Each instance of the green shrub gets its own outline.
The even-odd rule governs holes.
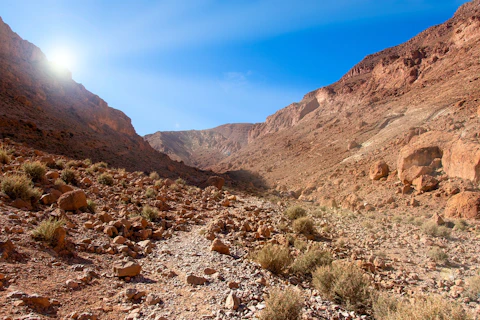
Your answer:
[[[433,221],[426,221],[422,226],[422,228],[425,234],[435,237],[442,237],[447,238],[450,236],[451,230],[444,226],[439,226]]]
[[[84,166],[88,167],[92,165],[92,160],[87,158],[88,159],[83,160],[83,162]]]
[[[14,174],[12,175],[4,176],[1,181],[1,188],[3,192],[13,199],[19,198],[27,201],[32,200],[37,200],[41,197],[42,193],[41,189],[33,188],[33,184],[30,178],[25,175]]]
[[[63,169],[60,174],[60,179],[62,179],[65,183],[70,184],[75,184],[76,182],[76,176],[75,171],[74,171],[70,169]]]
[[[74,168],[79,166],[78,162],[74,160],[71,160],[69,161],[65,164],[66,169],[67,168]]]
[[[144,218],[150,221],[154,221],[158,219],[159,215],[159,213],[158,209],[155,208],[148,205],[145,205],[142,209],[141,214]]]
[[[439,296],[417,296],[413,299],[407,300],[400,300],[384,294],[380,294],[373,302],[373,310],[375,319],[382,320],[453,320],[462,320],[473,319],[473,317],[466,313],[459,303],[453,301],[449,301]]]
[[[260,264],[262,268],[266,269],[270,271],[275,274],[279,274],[286,268],[291,264],[292,258],[288,249],[288,248],[278,245],[267,244],[261,249],[254,254],[254,260]]]
[[[447,252],[446,254],[445,251],[438,247],[432,247],[428,252],[427,254],[429,258],[438,263],[439,262],[445,262],[448,258]]]
[[[150,178],[151,179],[155,181],[159,180],[160,178],[159,174],[155,171],[151,172],[149,176]]]
[[[106,173],[102,173],[104,174],[99,175],[97,179],[98,182],[102,184],[110,186],[113,185],[114,181],[112,175]]]
[[[312,276],[313,280],[313,284],[317,290],[328,299],[339,303],[350,309],[357,311],[363,311],[371,305],[371,299],[370,280],[367,279],[363,271],[353,264],[343,264],[337,263],[331,265],[319,267],[315,271]]]
[[[24,172],[34,181],[42,181],[45,176],[46,171],[46,166],[40,162],[38,161],[34,161],[36,162],[25,162],[22,166]]]
[[[307,213],[306,210],[298,206],[294,206],[296,207],[291,207],[287,209],[284,213],[289,219],[293,220],[306,216]]]
[[[175,184],[180,185],[186,185],[186,181],[184,179],[180,178],[179,178],[175,180]]]
[[[65,168],[65,164],[64,160],[60,159],[56,161],[55,164],[55,168],[59,169],[61,170]]]
[[[292,272],[298,275],[311,275],[312,271],[313,273],[317,267],[323,266],[330,265],[333,260],[332,256],[330,252],[321,250],[316,248],[308,250],[304,253],[297,257],[290,268]]]
[[[299,293],[290,288],[286,288],[285,290],[278,289],[274,289],[270,292],[269,296],[266,300],[266,305],[265,309],[261,312],[260,317],[261,320],[297,320],[301,319],[301,311],[303,306],[302,299]]]
[[[43,241],[47,242],[51,244],[54,240],[55,234],[58,228],[62,227],[65,223],[65,220],[62,219],[58,220],[52,217],[47,220],[44,220],[33,230],[32,235],[34,239]]]
[[[302,217],[293,221],[293,223],[292,227],[295,232],[299,234],[310,235],[314,234],[316,232],[313,220],[311,218],[307,217]]]
[[[9,164],[11,160],[9,153],[11,151],[2,146],[1,148],[0,146],[0,164]]]
[[[147,188],[146,193],[145,192],[146,197],[150,198],[154,198],[156,195],[156,194],[155,190],[151,188]]]

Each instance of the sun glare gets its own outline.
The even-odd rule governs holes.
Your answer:
[[[55,65],[59,67],[64,68],[71,70],[74,64],[74,57],[71,53],[64,49],[59,49],[54,51],[50,58],[51,62],[55,64]]]

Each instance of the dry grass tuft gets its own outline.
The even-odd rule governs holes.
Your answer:
[[[442,262],[446,262],[448,260],[448,256],[446,252],[440,248],[438,247],[432,247],[428,252],[427,254],[429,258],[438,263]]]
[[[38,182],[43,180],[45,176],[45,174],[47,170],[45,165],[38,161],[34,161],[36,162],[25,162],[22,166],[23,171],[34,181]]]
[[[357,311],[363,311],[371,305],[371,298],[370,281],[366,276],[363,271],[359,269],[356,265],[350,264],[343,264],[337,263],[331,265],[319,267],[312,275],[313,281],[313,285],[327,298],[343,305],[347,308]]]
[[[150,221],[154,221],[158,219],[159,215],[159,213],[158,209],[155,208],[148,205],[146,205],[142,208],[141,215],[141,216]]]
[[[440,237],[447,238],[450,236],[451,230],[444,226],[438,226],[435,222],[431,221],[427,221],[422,225],[422,229],[425,234],[435,237]]]
[[[11,160],[10,155],[10,150],[9,150],[2,146],[1,148],[0,146],[0,164],[9,164]]]
[[[151,172],[149,176],[150,178],[151,179],[155,181],[159,180],[160,178],[159,174],[155,171]]]
[[[288,248],[278,245],[267,244],[261,249],[255,253],[253,259],[260,264],[263,268],[268,270],[275,274],[279,274],[286,268],[291,264],[292,258]]]
[[[99,175],[97,179],[97,181],[101,184],[105,185],[112,186],[114,182],[113,176],[107,173],[102,173],[104,174]]]
[[[311,275],[316,268],[321,266],[330,265],[333,260],[332,255],[327,251],[322,250],[315,248],[309,250],[297,257],[292,265],[290,269],[294,273],[298,275]]]
[[[283,213],[291,220],[293,220],[306,216],[307,213],[306,210],[298,206],[294,206],[296,207],[290,207]]]
[[[308,217],[303,217],[296,219],[293,223],[292,227],[295,232],[299,234],[307,235],[311,235],[315,234],[316,230],[312,219]]]
[[[26,201],[37,200],[41,197],[42,193],[41,189],[33,188],[33,184],[30,178],[23,174],[14,174],[12,175],[4,176],[1,181],[1,190],[6,194],[12,199],[20,198]]]
[[[75,171],[74,171],[70,169],[63,169],[60,175],[60,179],[62,179],[65,183],[70,184],[75,184],[76,182],[76,176]]]
[[[262,312],[260,316],[260,320],[294,320],[301,319],[302,302],[302,298],[297,292],[290,288],[286,288],[285,290],[275,289],[270,292],[269,296],[266,300],[266,308]]]
[[[409,301],[396,299],[394,297],[383,294],[381,294],[373,301],[373,310],[375,319],[388,320],[418,320],[422,319],[443,320],[461,320],[474,319],[457,303],[452,301],[448,301],[439,296],[418,296]]]
[[[52,217],[47,220],[42,221],[32,232],[32,235],[34,239],[43,241],[47,242],[51,244],[54,239],[55,234],[58,228],[63,227],[64,223],[65,225],[65,220],[62,219],[58,220]]]

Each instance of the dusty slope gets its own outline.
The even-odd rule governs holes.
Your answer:
[[[0,18],[0,137],[7,137],[27,143],[40,149],[79,158],[90,158],[96,161],[106,161],[115,166],[144,171],[157,170],[165,174],[178,175],[183,172],[193,175],[195,171],[171,160],[163,154],[154,151],[135,131],[129,118],[120,111],[109,107],[105,101],[88,91],[80,84],[73,81],[67,70],[60,70],[49,64],[45,56],[38,47],[22,39],[16,34]]]
[[[207,169],[244,147],[248,142],[248,134],[253,125],[251,124],[242,124],[227,124],[211,129],[205,130],[201,130],[158,132],[151,134],[145,136],[145,140],[155,149],[168,155],[173,159],[179,161],[184,161],[185,164],[203,169]]]

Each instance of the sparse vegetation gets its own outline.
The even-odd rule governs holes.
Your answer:
[[[448,257],[447,253],[445,253],[445,251],[438,247],[432,247],[428,252],[428,257],[433,260],[433,261],[438,263],[447,261]]]
[[[159,213],[158,209],[155,208],[148,205],[146,205],[142,208],[141,215],[141,216],[150,221],[154,221],[158,219],[159,215]]]
[[[64,160],[60,159],[56,161],[55,162],[55,168],[61,170],[65,168],[65,164]]]
[[[60,179],[62,179],[65,183],[70,184],[75,184],[76,182],[76,176],[75,171],[74,171],[70,169],[63,169],[61,173],[60,174]]]
[[[471,300],[476,301],[480,298],[480,275],[478,275],[467,279],[466,284],[466,296],[470,298]]]
[[[285,290],[275,289],[270,292],[269,296],[266,300],[266,308],[262,312],[260,316],[260,320],[294,320],[301,319],[302,301],[301,295],[294,290],[290,288],[286,288]]]
[[[446,300],[439,296],[434,296],[426,297],[421,296],[411,300],[401,300],[385,294],[379,294],[373,302],[373,308],[375,319],[384,320],[418,320],[422,319],[441,320],[460,320],[473,319],[458,303]]]
[[[329,265],[320,267],[312,274],[314,287],[321,292],[320,293],[329,299],[337,302],[343,305],[347,308],[357,311],[363,311],[371,305],[371,298],[370,281],[363,272],[363,271],[353,264],[339,263]]]
[[[113,185],[114,181],[112,175],[111,175],[107,173],[102,173],[102,174],[98,176],[97,181],[101,184],[110,186]]]
[[[469,227],[468,222],[463,219],[456,219],[454,223],[454,230],[457,230],[464,231]]]
[[[308,250],[304,253],[297,257],[290,268],[292,272],[298,275],[310,275],[318,267],[323,266],[330,265],[333,260],[332,256],[330,252],[321,250],[316,248],[313,248]]]
[[[149,176],[150,178],[151,179],[155,181],[159,180],[160,178],[159,174],[155,171],[151,172]]]
[[[186,182],[185,180],[181,178],[177,178],[175,181],[175,184],[184,186],[185,184],[186,186]]]
[[[288,208],[285,212],[285,215],[291,220],[293,220],[306,216],[307,213],[306,210],[298,206],[294,206],[296,207],[292,207]]]
[[[146,193],[145,191],[145,196],[148,198],[154,198],[156,195],[156,193],[154,189],[152,188],[147,188]]]
[[[87,201],[87,210],[91,212],[91,213],[95,213],[96,209],[96,204],[93,200],[89,199]]]
[[[427,221],[422,225],[422,229],[425,234],[435,237],[442,237],[447,238],[450,236],[451,230],[444,226],[439,226],[433,221]]]
[[[10,151],[9,150],[2,146],[1,148],[0,146],[0,164],[9,164],[11,160],[10,155],[9,156]]]
[[[307,217],[301,217],[303,218],[299,218],[294,221],[292,227],[295,232],[299,234],[308,235],[313,235],[316,231],[313,220],[311,218]]]
[[[34,161],[36,162],[25,162],[22,166],[23,171],[34,181],[40,181],[44,178],[46,171],[46,166],[40,162],[38,161]]]
[[[308,245],[306,241],[305,241],[301,239],[293,237],[295,236],[290,235],[292,238],[293,246],[300,251],[303,252],[306,250]]]
[[[41,197],[42,193],[41,189],[33,188],[33,184],[30,178],[23,174],[15,174],[9,175],[3,177],[1,181],[1,188],[4,193],[8,195],[11,199],[15,199],[19,198],[28,201],[32,200],[37,200]]]
[[[62,227],[65,223],[65,220],[61,219],[59,220],[52,217],[47,220],[44,220],[33,230],[32,235],[34,239],[43,241],[47,242],[51,244],[54,240],[55,234],[58,228]]]
[[[291,264],[292,258],[288,249],[288,248],[278,245],[267,244],[261,249],[254,254],[254,260],[260,264],[263,268],[268,270],[275,274],[279,274],[286,268]]]
[[[70,169],[71,168],[79,167],[78,166],[78,162],[74,160],[72,160],[68,161],[65,165],[65,167]]]

